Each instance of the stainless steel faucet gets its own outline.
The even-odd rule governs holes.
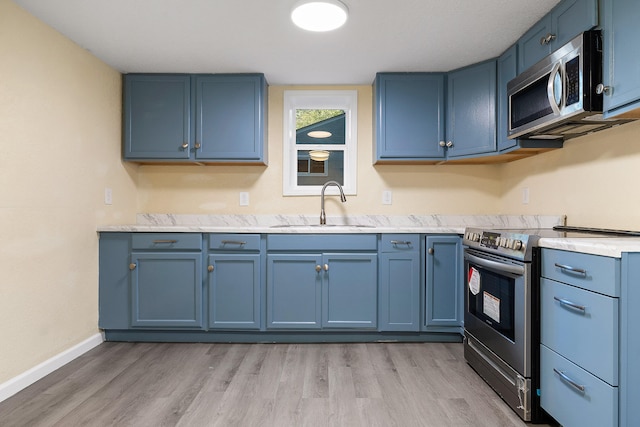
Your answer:
[[[321,192],[321,208],[320,221],[320,225],[326,225],[326,216],[324,206],[324,200],[325,190],[329,185],[333,185],[337,186],[340,192],[340,199],[342,203],[346,202],[346,198],[342,188],[338,182],[334,181],[327,181],[323,186]]]

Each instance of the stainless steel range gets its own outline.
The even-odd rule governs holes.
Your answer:
[[[487,230],[468,228],[465,232],[464,241],[465,279],[464,352],[466,360],[524,421],[536,421],[540,416],[539,400],[536,392],[538,384],[539,309],[538,297],[539,267],[537,243],[542,230]]]

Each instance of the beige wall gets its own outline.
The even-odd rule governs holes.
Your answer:
[[[135,167],[123,167],[120,161],[120,75],[87,52],[40,22],[9,0],[0,0],[0,344],[0,384],[97,333],[97,225],[111,223],[129,223],[135,220],[136,204]],[[113,188],[114,204],[106,207],[102,199],[106,186]]]
[[[141,212],[220,214],[319,214],[319,201],[317,196],[283,197],[283,152],[283,90],[300,89],[318,89],[318,87],[297,87],[271,86],[269,90],[268,130],[269,166],[141,166],[139,170],[139,208]],[[496,166],[418,165],[414,166],[372,165],[373,154],[372,93],[372,86],[323,87],[329,89],[349,89],[358,91],[358,162],[357,195],[349,197],[344,205],[334,200],[327,200],[327,215],[382,214],[394,215],[411,214],[423,214],[494,213],[500,202],[501,184]],[[393,205],[382,205],[382,192],[385,188],[393,191]],[[239,207],[239,194],[242,190],[250,193],[250,206]]]
[[[503,183],[502,194],[503,213],[520,214],[566,214],[568,223],[572,225],[640,230],[640,193],[637,186],[640,181],[640,121],[567,141],[563,149],[500,166],[500,176]],[[530,201],[528,205],[522,204],[522,190],[529,187]]]

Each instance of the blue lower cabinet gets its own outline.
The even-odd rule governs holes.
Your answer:
[[[271,254],[267,256],[267,328],[275,329],[365,328],[375,329],[377,321],[377,282],[376,278],[377,260],[376,254],[287,254]]]
[[[322,256],[318,254],[272,254],[267,256],[267,327],[272,328],[317,329],[321,328],[321,270]]]
[[[159,252],[139,253],[133,252],[131,258],[131,326],[139,327],[195,328],[199,329],[203,327],[202,304],[202,253],[176,253]]]
[[[260,284],[261,272],[260,254],[209,254],[207,268],[208,312],[209,316],[208,325],[209,329],[231,329],[256,330],[261,328],[261,295],[261,288]]]
[[[324,254],[321,273],[322,279],[322,328],[362,328],[375,329],[377,325],[377,254]]]
[[[379,331],[416,332],[420,330],[420,285],[421,281],[420,256],[420,235],[381,235],[381,250],[379,256],[378,280],[379,284]]]
[[[462,271],[463,255],[461,239],[459,235],[431,235],[426,237],[426,245],[427,251],[425,273],[426,277],[425,298],[425,331],[444,331],[448,329],[458,330],[462,328],[463,318],[463,282]]]

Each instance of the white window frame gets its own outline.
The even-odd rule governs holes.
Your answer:
[[[330,149],[334,151],[344,149],[344,182],[343,189],[346,195],[356,195],[357,159],[357,90],[289,90],[284,92],[283,131],[283,196],[296,196],[319,195],[323,185],[297,185],[297,155],[298,147],[296,147],[296,109],[339,109],[345,111],[345,147],[332,145]],[[316,145],[304,144],[304,150],[327,149],[327,145],[320,144]],[[325,194],[339,194],[338,189],[334,186],[328,186]]]

